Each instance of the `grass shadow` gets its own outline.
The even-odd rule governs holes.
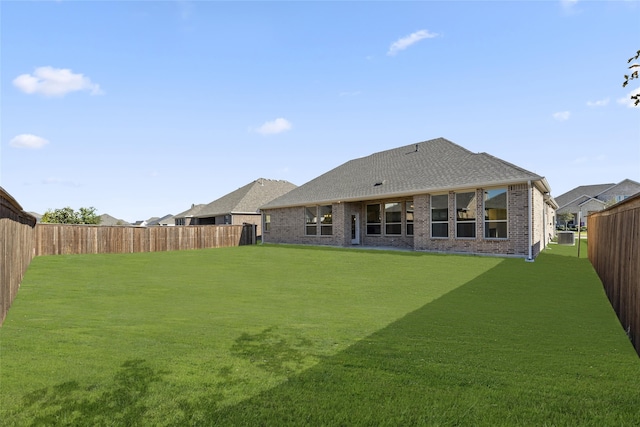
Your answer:
[[[149,367],[144,360],[137,359],[124,362],[114,377],[111,387],[95,394],[92,386],[83,387],[76,381],[68,381],[51,387],[30,392],[23,396],[23,409],[30,409],[40,414],[33,419],[31,426],[81,425],[141,425],[148,407],[143,403],[153,383],[160,381],[162,374]]]
[[[602,294],[597,277],[586,260],[543,254],[534,264],[517,259],[506,260],[477,278],[417,310],[334,356],[324,358],[319,364],[275,388],[213,414],[209,425],[561,425],[635,425],[640,423],[640,391],[633,385],[640,372],[640,365]],[[621,369],[611,369],[612,363]]]

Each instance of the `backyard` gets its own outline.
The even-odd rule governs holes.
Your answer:
[[[44,256],[34,258],[0,333],[0,425],[172,426],[193,425],[544,425],[640,425],[640,361],[608,302],[596,274],[587,259],[585,242],[577,259],[577,247],[553,245],[530,264],[522,259],[430,254],[413,252],[265,245],[174,252],[98,255]]]

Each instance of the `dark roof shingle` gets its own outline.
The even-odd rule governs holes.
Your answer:
[[[281,196],[296,188],[296,185],[284,180],[275,180],[260,178],[206,205],[192,216],[202,218],[230,214],[235,214],[248,213],[257,214],[261,206],[276,198]]]
[[[351,160],[295,189],[264,206],[270,208],[342,201],[362,200],[447,190],[457,188],[497,185],[509,183],[544,180],[543,177],[485,153],[474,153],[443,138],[438,138],[372,154],[368,156]]]

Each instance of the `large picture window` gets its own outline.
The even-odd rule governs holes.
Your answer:
[[[317,220],[318,222],[317,213],[317,207],[313,206],[314,207],[305,207],[305,235],[317,235]]]
[[[466,192],[464,193],[455,193],[456,211],[456,238],[476,238],[476,192]]]
[[[402,203],[395,202],[391,203],[385,203],[385,234],[390,235],[402,235]]]
[[[443,195],[435,195],[431,196],[431,236],[435,238],[448,238],[449,222],[448,193]]]
[[[332,235],[332,205],[327,205],[325,206],[320,206],[319,209],[320,213],[321,235]]]
[[[507,238],[507,190],[504,188],[484,191],[484,228],[485,238],[494,238],[503,239]]]
[[[368,235],[380,235],[381,233],[382,218],[381,211],[381,204],[371,204],[367,206],[367,217],[366,230]]]
[[[414,207],[413,202],[406,201],[406,232],[407,236],[412,236],[414,233]]]

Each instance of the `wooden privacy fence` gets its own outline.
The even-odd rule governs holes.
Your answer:
[[[21,206],[0,186],[0,326],[4,321],[7,313],[17,293],[23,277],[33,257],[34,229],[36,219],[23,211]]]
[[[623,327],[627,332],[638,354],[640,355],[640,193],[603,211],[588,216],[588,239],[589,247],[588,256],[603,284],[606,293]]]
[[[38,224],[35,228],[35,240],[34,251],[36,256],[43,255],[116,253],[131,253],[198,249],[237,246],[255,243],[255,228],[252,224],[240,225],[207,225],[201,226],[147,227],[77,225],[48,224]]]

